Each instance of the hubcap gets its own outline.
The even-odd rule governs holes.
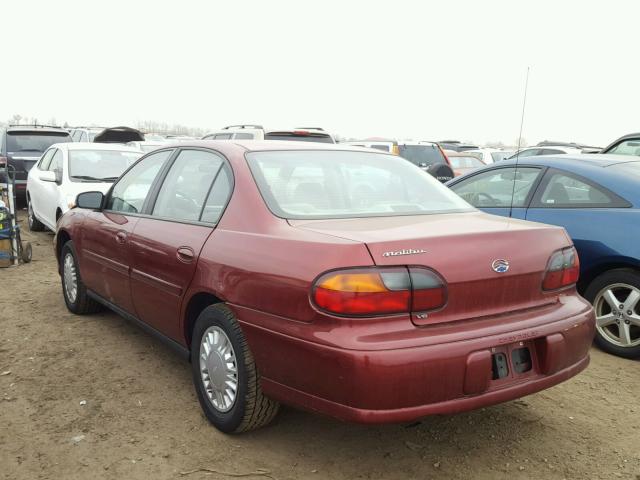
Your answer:
[[[594,304],[596,315],[596,327],[601,336],[609,342],[619,347],[634,347],[640,344],[640,314],[639,310],[640,300],[640,289],[628,284],[620,283],[608,286],[599,292],[595,299]]]
[[[212,326],[206,330],[201,340],[199,362],[201,377],[206,394],[213,407],[220,412],[227,412],[232,408],[236,400],[238,385],[238,376],[236,356],[230,340],[224,331],[220,327]]]
[[[77,276],[75,264],[73,257],[71,253],[67,253],[65,256],[63,266],[63,275],[64,287],[67,298],[71,303],[75,303],[77,295],[78,290],[77,281]]]

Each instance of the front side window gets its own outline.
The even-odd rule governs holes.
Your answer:
[[[122,177],[114,186],[106,205],[106,210],[110,210],[125,213],[140,213],[142,209],[152,184],[164,163],[168,159],[173,150],[163,150],[149,155],[142,159],[127,172]]]
[[[108,150],[71,150],[68,152],[69,162],[69,176],[72,181],[100,181],[113,182],[142,155],[139,153],[126,151]]]
[[[208,195],[214,180],[222,167],[223,159],[215,153],[201,150],[182,150],[175,160],[161,187],[153,209],[152,214],[164,218],[185,221],[199,221]]]
[[[57,149],[48,149],[43,156],[40,161],[38,167],[41,170],[48,170],[51,160],[56,150]]]
[[[239,140],[242,139],[253,139],[254,137],[252,133],[245,133],[241,132],[239,133],[235,133],[234,138]]]
[[[504,168],[496,169],[476,174],[450,187],[454,192],[474,206],[479,208],[496,207],[524,207],[529,194],[540,173],[541,169],[530,167],[521,167],[517,168]]]
[[[63,168],[63,152],[59,149],[55,149],[55,152],[47,169],[47,170],[62,174],[61,173]]]
[[[541,195],[539,200],[540,206],[549,208],[572,207],[605,207],[610,206],[614,203],[614,199],[602,189],[596,186],[564,173],[553,173],[550,177],[548,182]]]
[[[246,155],[251,170],[262,195],[270,210],[279,217],[293,219],[336,218],[413,215],[437,213],[452,213],[472,210],[469,205],[430,175],[403,159],[392,155],[370,152],[340,151],[308,151],[271,151],[251,152]]]

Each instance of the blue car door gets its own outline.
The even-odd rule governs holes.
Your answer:
[[[556,225],[564,227],[572,239],[580,257],[582,272],[586,271],[595,266],[600,262],[607,261],[615,256],[624,256],[628,250],[629,236],[619,234],[632,220],[630,216],[633,212],[624,200],[595,182],[563,170],[549,169],[546,173],[535,194],[525,216],[527,220]]]
[[[526,166],[507,165],[483,170],[477,173],[468,175],[449,185],[452,190],[472,205],[488,213],[501,216],[525,219],[526,215],[526,207],[530,201],[536,186],[539,182],[543,173],[543,167]]]

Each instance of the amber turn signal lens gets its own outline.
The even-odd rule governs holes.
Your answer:
[[[443,280],[434,272],[424,268],[388,267],[374,268],[350,269],[330,272],[323,275],[316,281],[312,294],[313,301],[319,308],[335,314],[347,316],[371,316],[388,314],[407,313],[414,311],[424,312],[442,307],[446,301],[446,288]]]

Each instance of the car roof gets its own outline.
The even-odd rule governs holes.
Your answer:
[[[61,127],[50,126],[28,125],[11,125],[6,128],[7,132],[41,132],[64,133],[68,134],[69,132],[65,129]]]
[[[58,143],[51,146],[71,151],[76,150],[100,150],[111,151],[115,150],[120,151],[140,152],[139,149],[119,143],[106,143],[84,142],[69,142],[65,143]]]
[[[168,148],[210,148],[225,153],[236,153],[242,156],[245,152],[256,151],[308,150],[352,151],[373,153],[369,148],[349,145],[344,143],[329,143],[298,141],[274,140],[191,140],[180,142],[169,142],[164,146]],[[385,154],[385,152],[378,151],[374,153]]]

